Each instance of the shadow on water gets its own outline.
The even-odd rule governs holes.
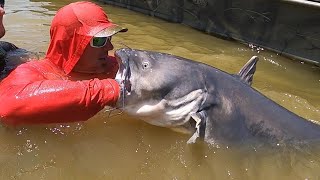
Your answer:
[[[319,179],[320,165],[320,147],[316,142],[309,146],[284,146],[280,144],[272,147],[263,145],[257,141],[247,145],[226,147],[201,143],[187,146],[186,142],[191,136],[174,132],[166,128],[155,127],[124,115],[110,117],[103,111],[87,122],[81,123],[18,127],[0,127],[0,179],[201,179]],[[219,39],[178,24],[173,24],[123,9],[111,6],[102,5],[112,20],[129,28],[129,32],[117,35],[112,39],[116,48],[123,47],[122,43],[132,48],[146,49],[170,53],[209,64],[230,73],[237,73],[252,55],[257,55],[261,58],[253,82],[253,87],[278,103],[299,115],[311,120],[320,121],[320,72],[319,68],[288,59],[253,45],[246,45]],[[41,1],[11,0],[6,2],[6,11],[5,22],[7,33],[3,40],[13,43],[19,47],[35,52],[45,52],[49,41],[49,25],[53,15],[58,8],[73,1],[69,0],[59,1]]]

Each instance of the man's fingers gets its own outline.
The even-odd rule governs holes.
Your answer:
[[[5,10],[4,9],[0,7],[0,16],[3,16],[5,14]]]

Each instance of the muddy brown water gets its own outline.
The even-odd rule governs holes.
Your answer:
[[[289,148],[282,148],[266,149],[254,146],[241,148],[237,147],[220,147],[203,144],[187,145],[186,142],[190,136],[177,133],[165,128],[156,127],[124,115],[111,117],[106,112],[101,112],[88,121],[83,123],[49,125],[45,126],[29,126],[13,128],[0,127],[0,179],[130,179],[253,179],[320,179],[320,154],[317,148],[307,148],[301,151],[297,152]],[[121,44],[134,48],[160,51],[177,55],[209,64],[230,73],[237,73],[252,55],[258,55],[260,59],[254,79],[253,87],[286,108],[305,118],[320,122],[320,72],[319,68],[288,59],[279,55],[251,45],[245,45],[216,38],[182,25],[167,22],[117,7],[101,4],[112,20],[129,28],[129,32],[117,35],[112,39],[116,48],[125,47]],[[71,2],[70,0],[56,1],[41,1],[11,0],[6,2],[5,25],[7,29],[6,35],[2,40],[11,42],[22,48],[37,52],[45,52],[48,45],[50,21],[58,8]]]

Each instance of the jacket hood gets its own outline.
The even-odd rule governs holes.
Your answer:
[[[107,15],[102,8],[95,4],[90,2],[80,2],[72,3],[59,9],[52,21],[50,31],[50,44],[46,55],[46,59],[47,59],[59,67],[67,74],[69,74],[82,55],[86,47],[89,43],[92,37],[101,31],[110,29],[112,33],[108,33],[111,35],[121,31],[127,31],[123,28],[119,28],[119,26],[109,21]]]

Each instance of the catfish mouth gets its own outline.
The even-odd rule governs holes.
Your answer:
[[[117,51],[115,53],[115,57],[118,62],[119,66],[119,68],[115,78],[116,82],[117,81],[124,92],[126,94],[130,93],[131,91],[131,81],[130,83],[131,72],[129,62],[129,58],[122,53]],[[122,54],[119,54],[120,53]]]

